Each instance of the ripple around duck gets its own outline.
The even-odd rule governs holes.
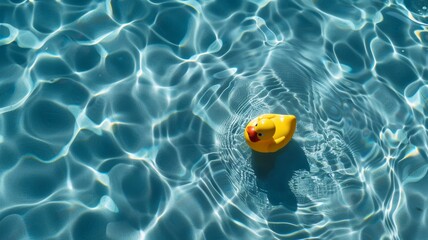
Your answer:
[[[263,70],[261,78],[265,78],[258,81],[242,81],[232,86],[235,90],[229,98],[231,100],[227,105],[234,106],[233,101],[243,103],[232,110],[233,114],[226,126],[220,133],[221,143],[221,155],[230,173],[232,181],[237,185],[240,186],[242,182],[247,182],[245,190],[240,189],[244,195],[251,193],[246,199],[256,205],[258,210],[273,207],[268,202],[266,198],[257,185],[256,177],[250,164],[251,153],[243,140],[242,131],[243,128],[251,118],[265,112],[278,112],[286,114],[296,114],[299,121],[301,123],[310,116],[305,115],[310,109],[311,82],[307,78],[311,78],[311,74],[300,67],[298,62],[293,61],[291,55],[289,60],[285,65],[279,62],[275,62],[275,57],[269,59],[271,70]],[[311,181],[306,177],[308,172],[297,173],[291,184],[294,186],[300,185],[300,181]],[[278,48],[276,56],[285,56],[291,53],[285,49]],[[307,197],[309,193],[302,193]],[[319,194],[322,191],[316,190]],[[248,93],[246,95],[239,93]],[[313,197],[322,197],[318,195]]]

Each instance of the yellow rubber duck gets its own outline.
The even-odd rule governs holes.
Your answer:
[[[275,152],[279,150],[288,144],[292,137],[295,131],[296,127],[296,117],[293,115],[267,114],[263,114],[254,119],[249,122],[244,131],[244,135],[247,143],[252,150],[259,152],[266,153]]]

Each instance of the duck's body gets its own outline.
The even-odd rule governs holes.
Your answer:
[[[275,152],[286,146],[291,139],[294,133],[296,126],[296,117],[292,115],[264,114],[256,118],[251,121],[247,126],[244,132],[244,135],[247,143],[254,151],[266,153]]]

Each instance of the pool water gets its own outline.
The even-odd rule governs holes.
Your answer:
[[[0,239],[328,239],[373,239],[377,240],[424,239],[428,236],[428,206],[427,193],[428,175],[428,0],[205,0],[64,0],[52,1],[2,0],[0,4]],[[261,113],[294,114],[298,120],[296,133],[288,146],[276,154],[252,153],[243,138],[243,129],[250,120]]]

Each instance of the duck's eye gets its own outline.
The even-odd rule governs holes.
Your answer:
[[[262,133],[258,133],[259,138],[260,137],[264,135]]]
[[[257,128],[258,124],[258,123],[256,123],[255,125]]]

